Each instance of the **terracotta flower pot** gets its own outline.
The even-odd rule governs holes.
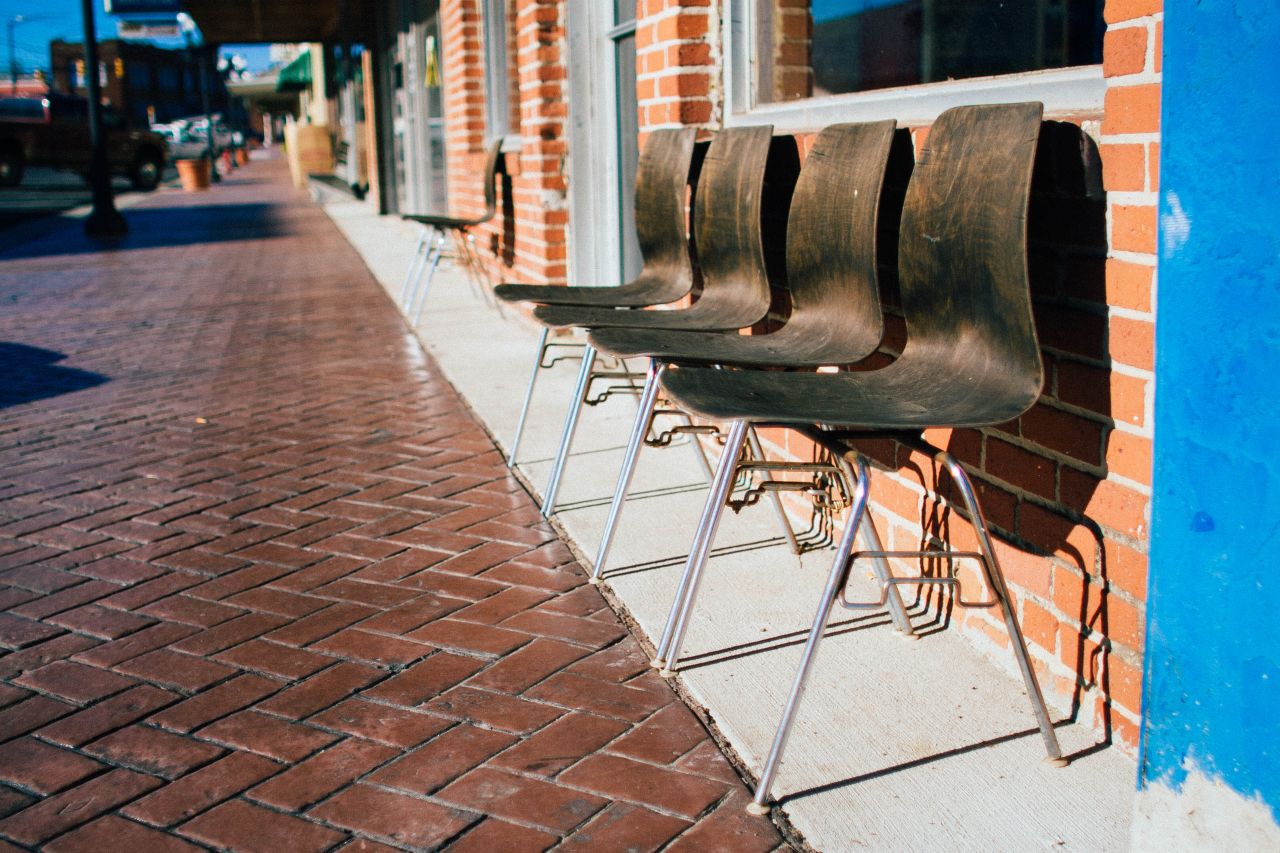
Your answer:
[[[236,151],[236,157],[238,165],[247,165],[250,159],[248,150],[244,148],[238,148]]]
[[[211,163],[206,157],[197,159],[182,159],[175,161],[182,188],[187,192],[194,192],[206,190],[211,186]]]

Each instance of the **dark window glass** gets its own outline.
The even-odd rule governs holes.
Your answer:
[[[759,0],[759,99],[763,103],[951,80],[1100,63],[1103,30],[1102,0],[808,0]]]
[[[519,70],[517,22],[518,9],[515,0],[489,0],[485,10],[485,40],[488,66],[487,117],[489,137],[495,137],[520,132]]]

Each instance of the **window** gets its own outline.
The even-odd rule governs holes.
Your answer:
[[[516,0],[485,0],[485,26],[484,39],[486,54],[486,114],[488,137],[495,138],[520,133],[519,88],[516,25]]]
[[[1041,99],[1050,112],[1099,109],[1102,102],[1101,50],[1104,28],[1100,0],[732,0],[727,4],[731,118],[755,114],[754,121],[768,120],[788,129],[819,126],[837,120],[884,118],[928,121],[948,107],[963,103]]]

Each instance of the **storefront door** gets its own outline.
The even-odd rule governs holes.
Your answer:
[[[630,279],[638,272],[641,259],[634,231],[634,186],[638,153],[638,132],[635,58],[635,0],[570,0],[568,8],[570,52],[570,153],[568,166],[571,219],[569,276],[571,283],[611,285]]]

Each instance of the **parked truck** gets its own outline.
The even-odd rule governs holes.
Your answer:
[[[0,186],[13,187],[19,185],[27,166],[45,166],[87,174],[91,160],[91,151],[87,102],[84,98],[51,94],[37,98],[0,98]],[[166,157],[166,140],[158,133],[126,128],[118,113],[106,106],[103,118],[103,127],[106,138],[106,157],[111,173],[127,175],[136,190],[147,191],[155,189],[161,179]]]

